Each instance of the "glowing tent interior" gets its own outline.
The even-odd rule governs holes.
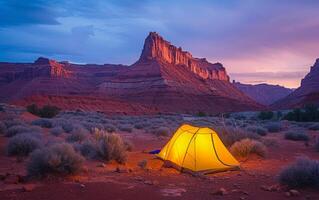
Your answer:
[[[185,124],[180,127],[166,145],[162,149],[157,156],[165,161],[167,161],[175,166],[181,170],[189,170],[192,172],[197,172],[210,173],[215,172],[235,169],[239,169],[239,163],[231,154],[224,145],[220,139],[216,132],[209,128],[202,128],[189,125]]]

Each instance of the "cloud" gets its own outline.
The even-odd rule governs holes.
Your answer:
[[[88,0],[52,0],[48,1],[42,0],[25,1],[13,0],[0,0],[0,50],[5,53],[0,54],[0,60],[13,61],[32,61],[39,55],[78,62],[115,63],[131,64],[138,59],[145,37],[149,31],[157,31],[174,44],[182,47],[198,57],[206,57],[213,62],[218,61],[224,63],[229,72],[291,71],[306,70],[318,55],[319,49],[319,20],[317,12],[319,1],[307,0],[302,1],[296,0],[262,0],[258,1],[250,0],[234,0],[222,1],[200,0],[184,0],[168,1],[142,0],[138,1],[124,0]]]

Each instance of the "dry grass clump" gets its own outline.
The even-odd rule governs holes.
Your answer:
[[[73,174],[77,172],[82,168],[82,164],[84,160],[82,156],[75,152],[72,146],[66,143],[60,144],[54,144],[51,146],[36,150],[31,154],[30,160],[27,167],[28,175],[34,177],[42,177],[48,174],[55,174],[64,175]]]
[[[245,139],[238,141],[233,144],[230,149],[231,153],[235,156],[241,157],[244,158],[250,155],[251,154],[255,154],[265,158],[267,151],[267,150],[266,146],[262,143],[258,141],[250,139]]]
[[[169,136],[170,132],[170,129],[166,127],[160,127],[155,129],[154,128],[153,132],[155,135],[160,136]]]
[[[294,163],[282,170],[279,176],[279,180],[281,184],[288,185],[288,186],[293,188],[298,187],[302,188],[303,187],[314,187],[318,188],[319,186],[319,161],[315,160],[310,160],[310,159],[306,157],[302,157],[297,159],[295,163]]]
[[[25,133],[17,135],[16,135],[9,139],[6,149],[7,155],[12,156],[26,156],[34,150],[42,147],[42,143],[40,139],[38,139],[38,137],[29,133]]]
[[[226,127],[219,127],[221,128],[216,128],[216,131],[223,142],[226,146],[230,146],[236,142],[246,138],[254,139],[256,140],[260,139],[260,137],[259,135],[255,133],[249,132],[240,128]]]
[[[127,146],[122,139],[118,134],[110,133],[112,134],[105,132],[106,131],[96,129],[95,132],[91,138],[90,138],[82,144],[81,145],[79,149],[84,156],[92,159],[96,159],[108,161],[114,160],[120,163],[125,163],[127,158],[126,151],[128,147]]]

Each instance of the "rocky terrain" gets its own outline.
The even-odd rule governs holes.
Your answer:
[[[312,66],[310,71],[301,82],[301,86],[285,98],[282,99],[274,103],[272,106],[275,109],[280,109],[302,107],[307,104],[312,104],[319,105],[319,60],[318,58],[313,66]]]
[[[287,96],[292,92],[293,92],[293,89],[282,87],[284,86],[265,84],[259,84],[255,85],[249,84],[245,84],[238,82],[233,81],[235,82],[232,83],[240,90],[248,96],[253,99],[257,102],[264,105],[270,105],[275,102]]]
[[[145,113],[172,112],[197,113],[201,111],[213,114],[223,112],[227,112],[259,109],[263,107],[248,97],[230,83],[225,68],[219,63],[212,64],[203,58],[195,58],[189,53],[172,45],[156,33],[152,31],[147,37],[139,60],[131,66],[106,64],[102,65],[89,64],[83,65],[55,61],[45,58],[40,58],[33,63],[0,63],[0,101],[23,105],[27,105],[31,103],[44,104],[53,104],[63,109],[79,109],[123,113]]]

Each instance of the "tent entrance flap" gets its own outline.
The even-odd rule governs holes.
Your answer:
[[[171,163],[181,169],[185,169],[196,172],[206,171],[210,171],[212,172],[230,170],[239,168],[239,163],[231,154],[227,149],[218,136],[216,132],[211,129],[207,128],[201,128],[185,124],[178,128],[174,135],[172,137],[159,153],[158,156],[160,158]]]

